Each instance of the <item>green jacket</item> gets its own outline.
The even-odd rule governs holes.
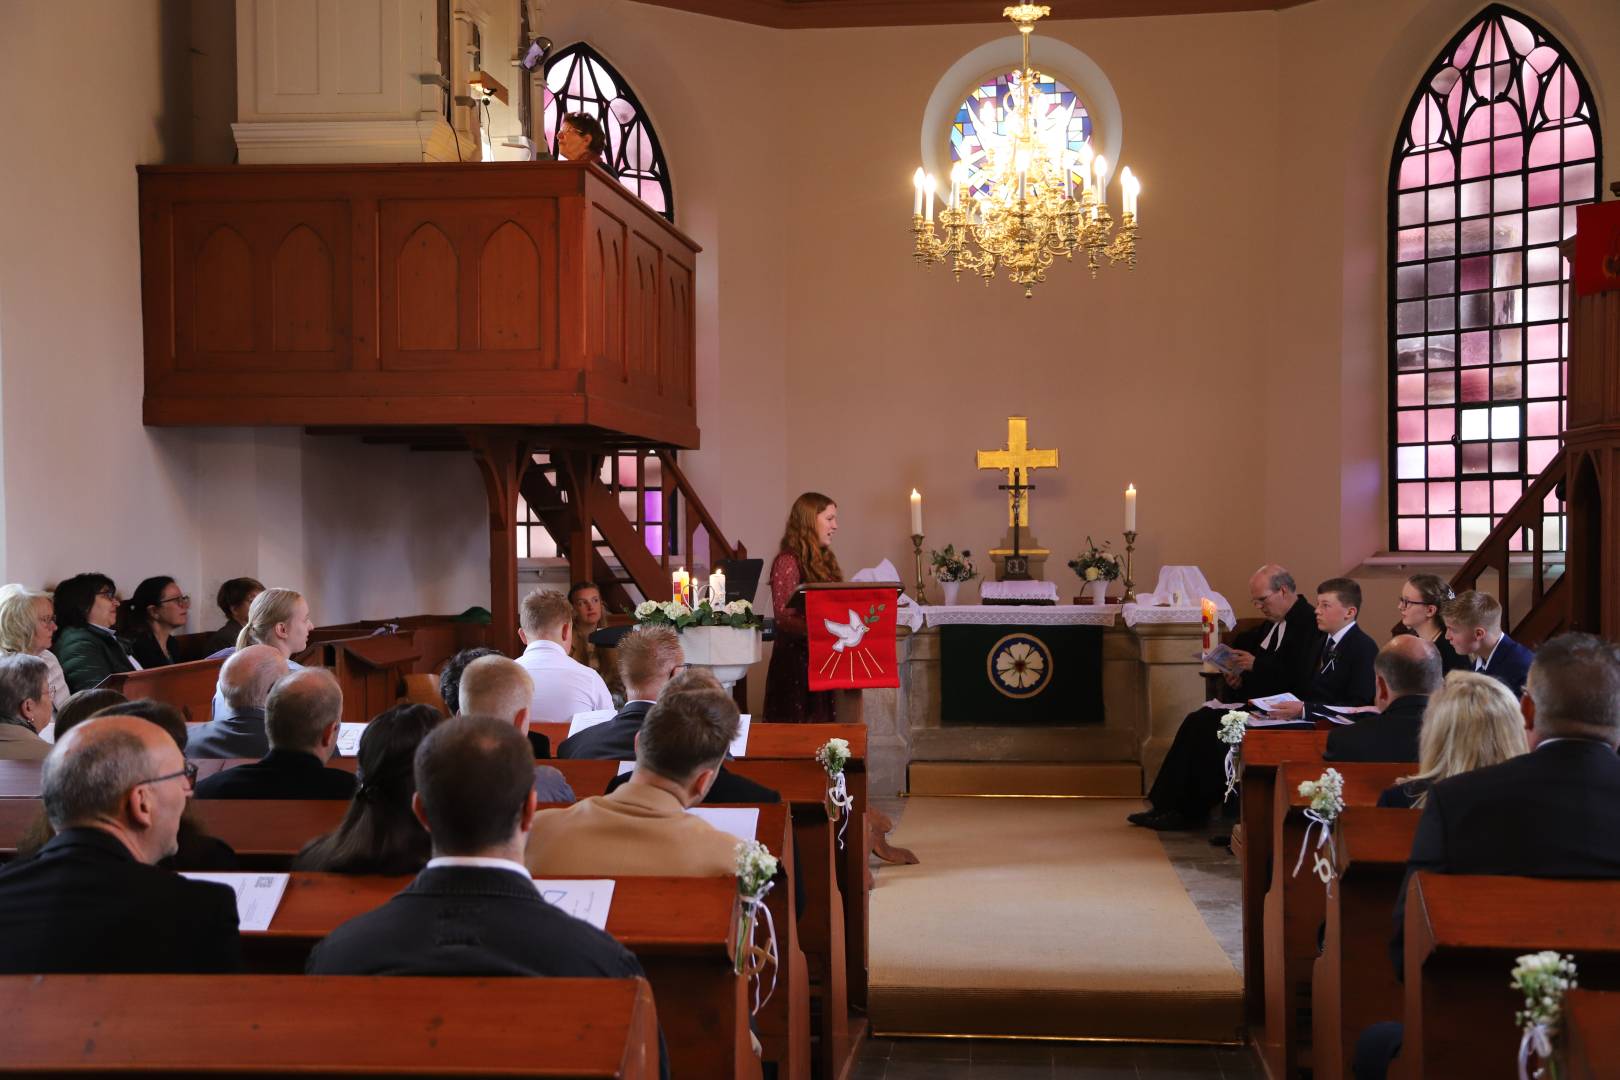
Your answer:
[[[61,665],[70,692],[96,687],[110,674],[134,670],[134,666],[116,637],[82,625],[60,630],[52,649]]]

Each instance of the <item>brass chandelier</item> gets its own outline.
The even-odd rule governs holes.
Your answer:
[[[1014,129],[994,142],[987,193],[968,190],[968,167],[961,161],[952,169],[949,202],[937,215],[944,235],[935,232],[934,207],[938,191],[937,179],[920,168],[916,171],[913,222],[916,261],[924,267],[949,261],[957,281],[965,271],[990,281],[999,267],[1032,298],[1034,284],[1046,282],[1046,270],[1059,255],[1069,262],[1081,251],[1094,278],[1104,259],[1135,269],[1140,184],[1128,167],[1121,171],[1122,214],[1117,233],[1105,196],[1109,164],[1086,143],[1077,152],[1068,150],[1067,121],[1043,131],[1037,128],[1036,115],[1044,115],[1036,74],[1030,63],[1030,36],[1038,19],[1051,13],[1048,6],[1025,3],[1005,8],[1003,14],[1016,24],[1022,37],[1023,66],[1005,100],[1008,113],[1016,117]],[[992,103],[986,100],[974,126],[988,142],[995,129]],[[1071,160],[1081,179],[1079,193],[1073,191]]]

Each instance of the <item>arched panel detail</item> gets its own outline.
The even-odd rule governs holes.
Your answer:
[[[329,352],[335,345],[333,271],[332,250],[310,226],[299,224],[285,235],[272,260],[271,316],[273,347],[276,352]]]
[[[458,349],[459,261],[449,238],[433,222],[423,222],[407,238],[397,261],[398,343],[400,351],[453,350]]]
[[[204,353],[253,352],[254,295],[251,251],[245,238],[231,226],[221,225],[212,231],[199,248],[195,266],[195,339],[197,351]]]
[[[480,348],[492,350],[537,350],[540,346],[540,254],[533,240],[525,230],[513,221],[505,221],[491,234],[484,245],[479,264],[479,312]]]

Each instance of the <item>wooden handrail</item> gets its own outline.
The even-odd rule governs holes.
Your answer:
[[[667,507],[670,494],[677,490],[691,511],[685,518],[684,543],[681,549],[690,558],[693,550],[692,542],[700,524],[709,538],[711,562],[721,559],[747,559],[746,547],[740,542],[734,545],[728,542],[688,479],[676,464],[674,451],[660,448],[657,452],[662,468],[662,483]],[[664,554],[665,570],[668,568],[669,554],[667,544]]]
[[[1458,592],[1475,588],[1481,575],[1494,568],[1499,574],[1503,625],[1517,640],[1520,628],[1534,618],[1543,602],[1568,604],[1567,590],[1553,588],[1563,577],[1562,571],[1553,581],[1548,582],[1544,531],[1545,501],[1565,475],[1565,449],[1561,447],[1556,455],[1491,531],[1452,579],[1451,586]],[[1518,531],[1529,528],[1533,537],[1531,609],[1519,623],[1512,620],[1510,608],[1509,571],[1513,540]]]

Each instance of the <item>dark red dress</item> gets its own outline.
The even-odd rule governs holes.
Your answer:
[[[776,557],[770,570],[770,584],[776,629],[772,654],[767,674],[763,722],[830,723],[836,718],[832,691],[811,692],[808,687],[808,646],[806,622],[801,610],[790,608],[787,603],[803,579],[802,568],[793,553],[781,552]]]

